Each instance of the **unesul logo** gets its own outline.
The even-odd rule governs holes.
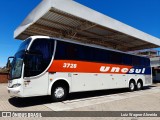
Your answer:
[[[137,73],[138,74],[143,73],[141,74],[145,73],[145,70],[147,69],[143,68],[138,69],[140,68],[137,69],[133,68],[127,68],[113,67],[105,66],[101,66],[100,69],[101,72],[105,72],[114,73]]]

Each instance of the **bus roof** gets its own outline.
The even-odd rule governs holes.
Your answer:
[[[78,3],[72,0],[43,0],[26,18],[19,27],[15,30],[14,34],[14,38],[23,40],[29,37],[30,36],[37,35],[41,35],[60,38],[66,38],[74,40],[78,40],[81,42],[90,43],[99,45],[123,51],[130,51],[143,49],[160,47],[160,39],[152,36],[134,28],[114,19],[109,17],[89,8]]]

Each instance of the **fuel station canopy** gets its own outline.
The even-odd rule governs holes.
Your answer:
[[[87,7],[76,2],[72,0],[43,0],[26,18],[19,27],[15,30],[14,34],[14,38],[24,40],[30,36],[37,35],[41,35],[68,39],[77,40],[84,43],[92,44],[96,44],[110,48],[111,48],[123,51],[130,51],[151,48],[155,48],[160,46],[160,39],[152,36],[134,28],[121,22],[107,16]]]

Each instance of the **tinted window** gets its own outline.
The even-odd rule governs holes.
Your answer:
[[[84,46],[78,45],[76,45],[77,57],[76,55],[77,60],[88,61],[93,61],[93,52],[91,47]]]
[[[43,72],[48,66],[51,60],[53,52],[54,46],[54,40],[46,39],[36,39],[32,44],[30,48],[29,53],[32,54],[32,59],[34,59],[30,62],[33,64],[31,68],[28,69],[30,69],[30,73],[33,73],[29,76],[34,76],[39,74]],[[36,57],[39,56],[41,57],[40,61],[41,59],[41,62],[36,62],[40,59]],[[35,53],[35,58],[34,56]],[[33,63],[35,62],[36,64]],[[39,64],[40,63],[42,64]]]
[[[62,41],[57,41],[57,44],[56,51],[54,59],[61,60],[70,60],[85,61],[89,61],[103,63],[121,64],[130,65],[141,66],[145,64],[145,65],[149,65],[149,63],[148,59],[142,58],[143,57],[134,56],[122,53],[106,50],[90,47],[76,44],[64,42]]]
[[[120,53],[115,52],[111,52],[110,58],[111,62],[111,63],[116,64],[122,64],[123,63],[122,60],[122,54]]]
[[[140,61],[139,57],[135,56],[132,56],[133,64],[135,66],[139,66],[140,65]]]
[[[150,60],[147,58],[140,57],[136,56],[134,56],[133,59],[133,65],[136,66],[150,66]]]
[[[144,58],[145,63],[146,64],[144,65],[149,67],[150,65],[150,59],[148,58]]]
[[[76,50],[73,44],[68,43],[64,42],[62,42],[58,41],[57,44],[55,58],[56,59],[66,60],[64,59],[68,60],[72,60],[76,59]]]
[[[30,38],[21,43],[20,47],[19,47],[18,51],[25,50],[26,50],[31,40]]]
[[[30,50],[29,51],[29,52],[37,54],[41,54],[43,57],[43,59],[49,61],[51,59],[53,51],[50,50],[53,49],[54,45],[51,49],[51,47],[50,43],[48,39],[38,39],[36,40],[35,40],[31,46]]]
[[[110,63],[112,60],[112,64],[113,63],[121,64],[122,62],[122,57],[121,53],[118,53],[114,52],[114,53],[110,51],[96,48],[89,47],[87,46],[79,45],[71,43],[64,42],[60,41],[58,41],[57,44],[56,50],[55,59],[70,60],[88,61],[103,63]],[[109,57],[112,56],[112,59]]]
[[[132,65],[132,56],[127,54],[123,54],[123,64],[128,65]]]
[[[62,60],[66,59],[66,50],[65,52],[66,48],[65,44],[60,43],[62,42],[57,41],[56,52],[54,58],[55,59]]]
[[[106,50],[98,49],[93,49],[93,61],[98,62],[106,63],[110,63],[109,58],[109,54],[110,52]]]
[[[76,46],[73,44],[66,44],[65,51],[65,58],[68,59],[73,60],[77,60],[77,55],[78,57],[77,51],[78,53]]]
[[[63,41],[58,41],[57,44],[56,50],[55,59],[68,60],[75,60],[88,61],[92,60],[92,51],[90,50],[93,50],[89,47],[84,46],[70,43],[62,42]]]
[[[34,76],[41,74],[44,70],[43,64],[43,60],[41,55],[33,54],[26,54],[28,55],[24,58],[26,59],[25,66],[25,77],[29,77]]]

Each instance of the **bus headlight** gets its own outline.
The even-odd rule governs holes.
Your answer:
[[[11,87],[13,88],[21,86],[21,84],[19,83],[15,84]]]

